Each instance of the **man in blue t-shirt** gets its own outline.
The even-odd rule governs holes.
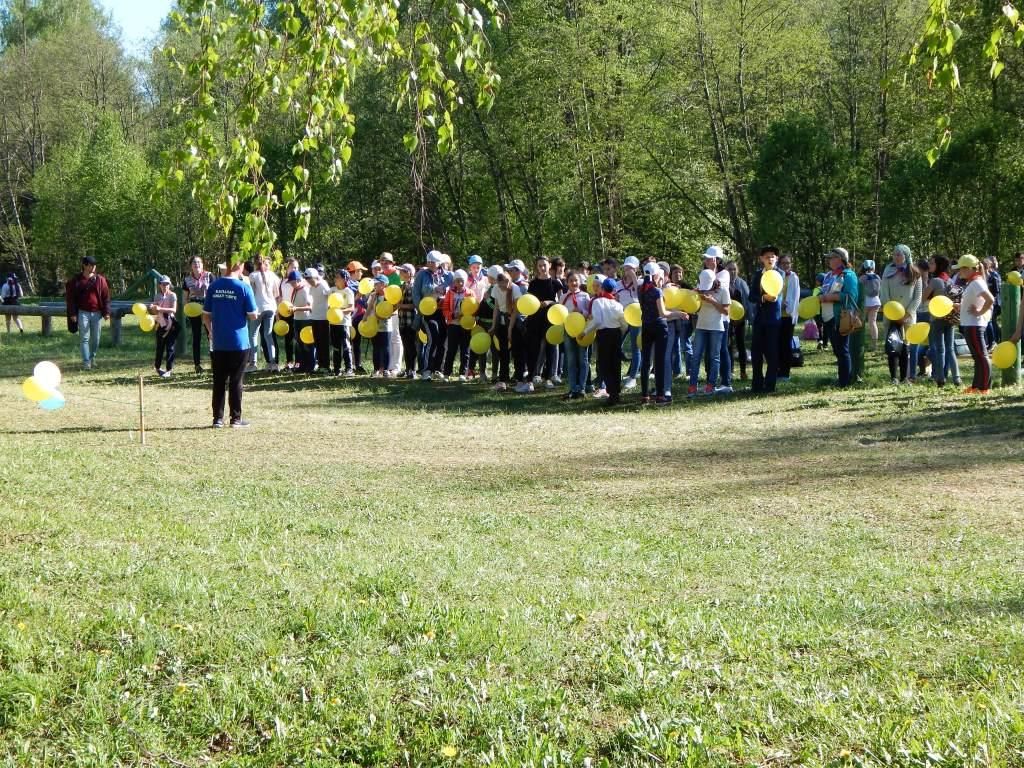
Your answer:
[[[230,426],[235,428],[248,427],[248,422],[242,419],[241,404],[245,370],[251,342],[248,330],[248,321],[257,319],[258,315],[254,294],[250,286],[241,280],[243,263],[233,263],[226,276],[216,279],[207,290],[203,308],[203,320],[212,341],[213,383],[213,428],[224,427],[224,416],[225,386],[229,385]]]

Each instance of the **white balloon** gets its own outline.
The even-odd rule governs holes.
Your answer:
[[[41,385],[47,389],[55,389],[59,387],[62,379],[62,375],[57,365],[49,361],[42,361],[34,367],[33,374],[36,379]]]

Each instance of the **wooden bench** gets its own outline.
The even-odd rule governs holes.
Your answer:
[[[36,305],[29,304],[15,305],[0,305],[0,315],[16,315],[26,317],[41,317],[41,335],[46,336],[52,335],[52,321],[54,317],[66,318],[66,304],[49,302]],[[113,343],[116,347],[121,344],[124,315],[131,314],[134,302],[114,301],[111,305],[111,312],[110,323]]]

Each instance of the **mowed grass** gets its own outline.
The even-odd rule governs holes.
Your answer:
[[[1021,391],[1001,390],[983,401],[920,387],[883,387],[883,362],[872,356],[870,385],[841,393],[818,386],[831,376],[831,355],[813,353],[778,397],[683,401],[667,409],[639,409],[633,397],[611,412],[592,402],[565,406],[555,395],[497,396],[473,385],[323,380],[253,376],[244,401],[251,431],[209,430],[209,378],[185,374],[169,382],[147,379],[148,445],[137,445],[137,372],[151,373],[151,339],[130,328],[124,348],[103,348],[99,370],[79,372],[74,340],[67,335],[0,338],[0,756],[9,765],[285,766],[1024,765],[1024,610]],[[20,397],[19,384],[39,359],[55,359],[66,371],[67,408],[45,414]]]

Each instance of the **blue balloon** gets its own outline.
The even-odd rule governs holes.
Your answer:
[[[47,411],[54,411],[63,408],[65,404],[65,398],[59,392],[52,397],[46,400],[39,402],[39,407]]]

